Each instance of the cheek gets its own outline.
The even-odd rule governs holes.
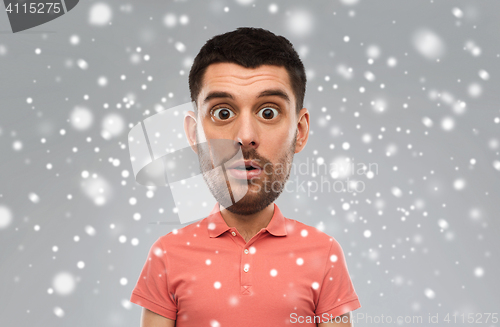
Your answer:
[[[212,120],[211,122],[211,118],[207,117],[202,120],[202,125],[198,125],[198,131],[200,135],[204,134],[206,139],[221,139],[223,138],[228,139],[232,139],[231,135],[231,131],[226,127],[222,126],[214,126]]]
[[[206,124],[202,125],[198,124],[197,126],[197,130],[199,142],[206,142],[208,138],[209,139],[213,139],[216,138],[213,132]]]
[[[292,143],[295,132],[292,134],[288,133],[288,131],[281,132],[277,132],[272,134],[271,138],[268,139],[261,143],[262,150],[263,150],[270,156],[266,156],[274,162],[276,162],[289,152],[289,149]],[[264,153],[261,154],[265,155]]]
[[[206,141],[205,136],[203,130],[197,127],[196,130],[196,142],[198,143],[202,143]]]

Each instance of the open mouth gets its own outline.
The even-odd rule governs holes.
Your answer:
[[[253,160],[239,160],[231,165],[229,168],[230,169],[243,170],[250,171],[252,170],[261,169],[261,167],[258,163]]]
[[[239,170],[244,170],[249,171],[257,169],[258,168],[256,168],[252,166],[240,166],[233,168]]]
[[[256,178],[260,176],[262,172],[261,166],[256,162],[252,160],[240,160],[229,167],[228,172],[231,176],[237,179],[251,179]]]

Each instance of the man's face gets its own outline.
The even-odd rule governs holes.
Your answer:
[[[226,153],[235,154],[235,149],[225,149],[219,159],[210,144],[211,140],[218,139],[228,140],[226,144],[232,143],[241,148],[244,160],[239,167],[226,169],[227,180],[222,174],[204,174],[205,179],[213,195],[220,204],[227,203],[222,195],[226,189],[233,195],[244,194],[241,199],[227,208],[231,212],[242,215],[249,215],[260,211],[273,202],[280,194],[289,175],[294,153],[301,151],[307,140],[309,128],[309,114],[304,107],[297,115],[295,98],[290,83],[288,73],[284,67],[264,65],[254,69],[249,69],[233,63],[218,63],[208,66],[203,79],[203,86],[197,99],[198,109],[198,117],[192,112],[186,117],[185,129],[191,144],[207,141],[209,146],[192,147],[198,154],[202,171],[206,172],[228,159]],[[233,166],[231,159],[226,166]],[[249,167],[250,163],[257,167]]]

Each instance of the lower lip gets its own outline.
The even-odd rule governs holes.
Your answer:
[[[238,179],[250,179],[258,177],[261,174],[262,170],[260,169],[247,170],[235,169],[228,169],[227,171],[233,178]]]

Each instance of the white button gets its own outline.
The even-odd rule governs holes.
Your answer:
[[[249,252],[248,248],[247,250],[246,248],[244,251],[245,254],[248,254]]]
[[[233,231],[230,233],[234,236],[236,236],[236,233]]]
[[[246,266],[244,269],[244,272],[248,272],[249,270],[248,266],[247,268]]]

